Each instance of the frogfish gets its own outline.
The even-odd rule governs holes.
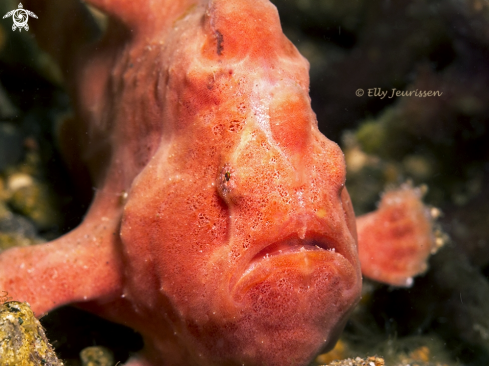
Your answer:
[[[81,224],[66,235],[43,245],[10,249],[0,254],[0,288],[15,300],[28,302],[37,316],[70,303],[138,331],[144,339],[144,348],[125,363],[131,366],[215,365],[306,366],[317,354],[333,347],[361,294],[362,272],[374,279],[397,286],[410,286],[412,277],[424,271],[433,243],[430,218],[415,188],[405,188],[387,193],[377,211],[356,219],[345,184],[345,159],[340,147],[320,133],[309,95],[309,63],[283,34],[276,6],[265,0],[88,0],[84,2],[107,15],[107,27],[101,36],[85,4],[74,0],[25,0],[24,6],[39,16],[30,23],[37,42],[60,66],[73,104],[74,116],[60,127],[60,146],[69,167],[95,190],[92,202]]]

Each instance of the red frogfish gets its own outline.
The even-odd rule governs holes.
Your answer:
[[[191,365],[306,366],[317,353],[333,347],[360,295],[362,277],[357,245],[356,220],[345,184],[345,161],[340,147],[320,133],[310,105],[308,63],[283,34],[276,8],[266,0],[89,0],[85,1],[108,15],[107,32],[98,40],[86,7],[73,0],[25,1],[25,6],[39,16],[32,24],[37,40],[61,66],[74,104],[75,116],[62,127],[62,149],[71,167],[84,166],[97,193],[80,227],[45,245],[10,249],[0,254],[0,288],[18,301],[28,301],[37,316],[70,302],[108,319],[136,329],[146,342],[143,350],[126,363],[132,366]],[[401,209],[379,242],[366,225],[358,241],[369,243],[362,268],[380,280],[398,285],[409,285],[411,277],[422,271],[430,249],[430,228],[423,205],[412,204],[407,212]],[[379,244],[395,245],[406,231],[395,230],[399,221],[413,239],[407,251],[388,252],[416,263],[390,275],[390,266],[374,265]],[[418,246],[417,237],[429,238]]]

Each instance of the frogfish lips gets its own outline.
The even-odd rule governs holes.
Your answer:
[[[307,365],[320,350],[326,350],[334,346],[350,312],[357,302],[360,293],[361,281],[356,254],[350,249],[357,247],[352,237],[350,242],[333,241],[313,232],[306,232],[303,239],[295,233],[271,243],[254,255],[241,273],[231,286],[231,293],[234,301],[245,315],[238,326],[239,338],[244,341],[239,343],[246,348],[240,351],[240,359],[246,364],[246,359],[253,360],[251,364],[276,365]]]
[[[269,259],[275,256],[293,253],[302,253],[310,251],[325,251],[336,252],[339,245],[328,240],[320,235],[312,233],[309,233],[301,239],[297,233],[294,233],[285,238],[272,243],[257,253],[252,259],[246,271],[247,274],[250,271],[259,263],[263,260]]]

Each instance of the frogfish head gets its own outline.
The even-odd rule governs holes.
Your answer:
[[[139,327],[142,333],[177,363],[208,365],[305,365],[319,352],[333,346],[360,294],[361,282],[354,213],[345,186],[345,163],[340,147],[319,132],[308,94],[308,63],[282,34],[276,9],[266,1],[245,2],[220,0],[189,13],[179,24],[179,33],[172,42],[183,42],[176,52],[167,56],[170,65],[163,76],[166,89],[163,120],[168,124],[157,151],[133,184],[124,212],[121,233],[125,254],[132,259],[127,265],[127,292],[137,304],[140,319],[151,313],[152,327]],[[164,351],[169,343],[180,351]]]

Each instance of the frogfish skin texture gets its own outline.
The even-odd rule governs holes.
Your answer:
[[[76,1],[61,0],[29,1],[24,5],[40,17],[33,26],[38,41],[61,66],[74,102],[75,118],[62,128],[62,148],[72,168],[85,167],[97,192],[82,225],[59,239],[44,245],[8,250],[0,255],[0,288],[19,301],[28,301],[37,316],[69,302],[137,330],[144,337],[145,347],[128,365],[241,365],[294,366],[307,365],[318,352],[333,347],[361,292],[361,273],[357,247],[356,221],[345,185],[345,164],[341,148],[321,134],[310,106],[308,64],[282,32],[276,8],[266,0],[153,1],[119,0],[90,0],[86,2],[109,15],[107,32],[94,43],[95,32],[86,9]],[[414,258],[424,263],[428,253]]]

